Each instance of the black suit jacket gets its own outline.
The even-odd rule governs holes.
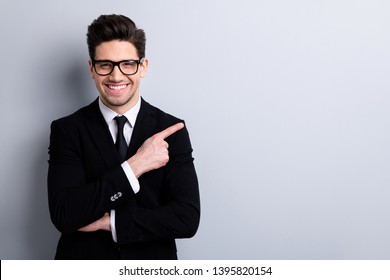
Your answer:
[[[112,138],[107,125],[99,109],[97,100],[71,115],[52,122],[49,151],[48,189],[49,207],[52,221],[61,234],[56,253],[56,259],[177,259],[175,238],[190,238],[197,232],[200,215],[200,207],[198,183],[192,156],[192,149],[188,133],[185,128],[168,137],[170,159],[167,165],[159,169],[143,174],[139,179],[141,190],[135,194],[120,164]],[[128,151],[128,158],[134,154],[147,138],[182,120],[180,120],[156,108],[142,100]],[[118,242],[113,242],[111,232],[101,231],[84,233],[77,230],[99,219],[111,209],[115,209],[116,215],[115,224]]]

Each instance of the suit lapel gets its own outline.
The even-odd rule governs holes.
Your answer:
[[[101,154],[108,168],[117,165],[119,160],[117,154],[117,152],[107,125],[100,111],[98,104],[98,99],[90,105],[87,111],[87,117],[85,121],[86,128],[90,135],[94,143]]]
[[[140,110],[137,117],[133,132],[128,151],[128,158],[136,153],[138,149],[144,142],[147,139],[155,133],[156,119],[155,115],[156,115],[154,108],[146,102],[141,98],[141,105]]]

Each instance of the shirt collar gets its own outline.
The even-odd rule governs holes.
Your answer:
[[[110,124],[118,114],[114,111],[108,107],[101,101],[100,96],[99,99],[99,108],[108,126]],[[131,127],[134,127],[137,116],[141,106],[141,99],[139,96],[137,103],[131,109],[124,113],[124,115],[127,119],[130,124]]]

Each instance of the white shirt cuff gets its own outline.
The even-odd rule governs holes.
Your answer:
[[[126,161],[121,164],[121,165],[125,173],[132,188],[135,194],[139,192],[140,188],[139,182],[131,168],[127,161]]]
[[[117,238],[115,224],[115,210],[111,210],[110,213],[110,225],[111,229],[112,237],[115,243],[116,242],[117,244]]]

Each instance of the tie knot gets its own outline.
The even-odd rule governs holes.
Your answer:
[[[118,129],[123,130],[123,128],[127,120],[128,119],[124,116],[117,116],[116,118],[115,116],[116,123],[117,121]]]

